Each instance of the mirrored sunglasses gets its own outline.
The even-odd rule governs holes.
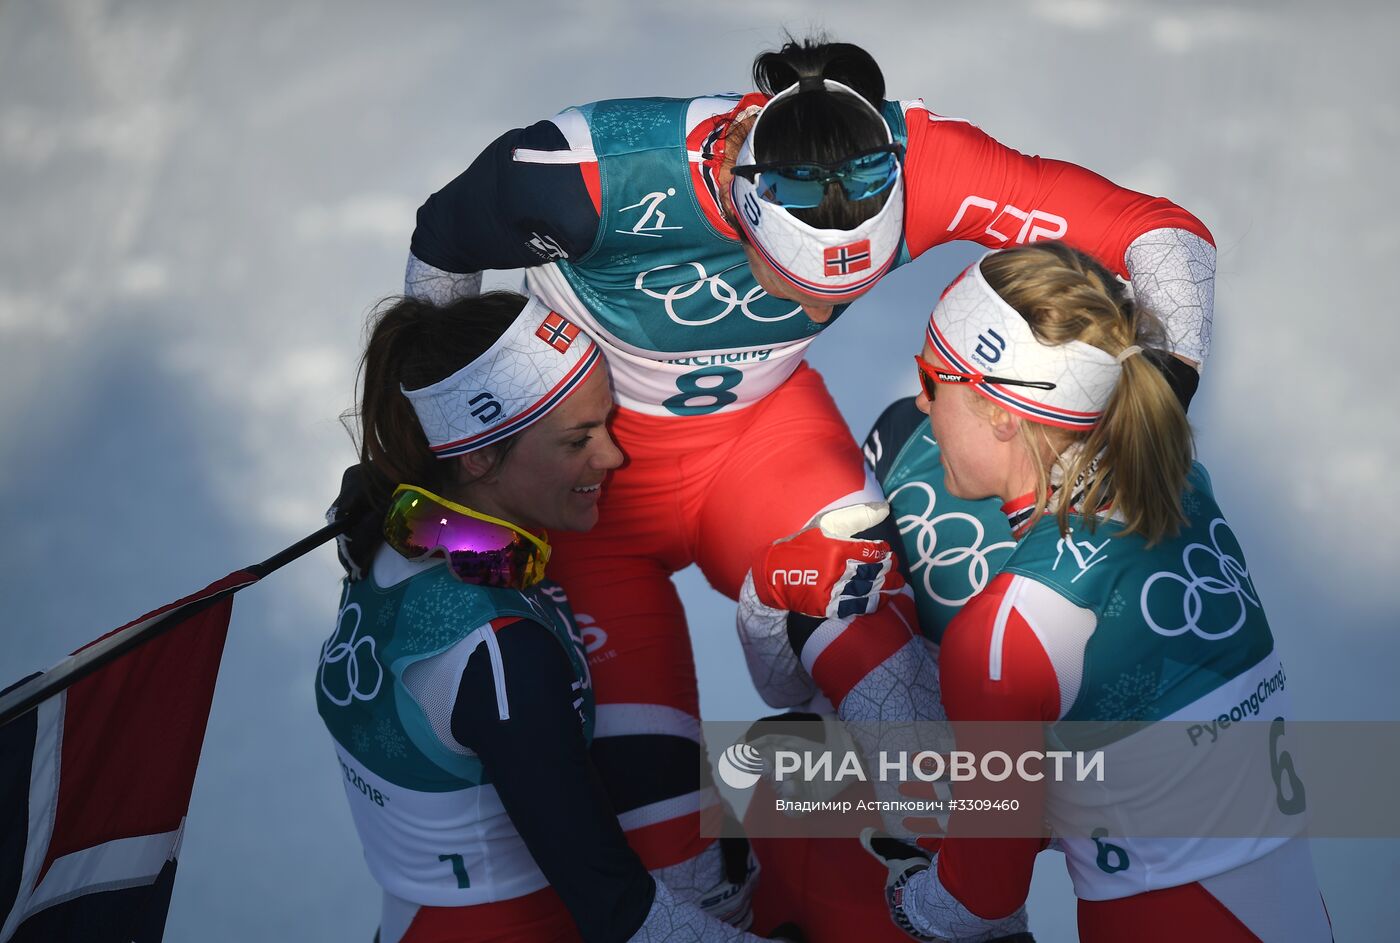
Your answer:
[[[455,578],[469,584],[525,590],[542,580],[551,551],[549,544],[510,523],[477,512],[414,486],[400,485],[393,494],[385,519],[384,534],[387,544],[408,560],[417,562],[436,557],[444,558]]]
[[[891,187],[899,177],[902,148],[897,144],[885,144],[831,164],[810,161],[798,162],[775,162],[735,166],[731,172],[754,183],[759,189],[760,196],[769,202],[789,208],[808,208],[818,206],[824,199],[829,186],[838,185],[848,200],[857,201],[875,196]]]

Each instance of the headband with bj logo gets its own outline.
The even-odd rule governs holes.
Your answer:
[[[851,300],[869,288],[894,265],[903,237],[904,196],[902,167],[880,211],[853,230],[819,229],[805,223],[766,196],[761,177],[753,179],[737,174],[732,179],[730,192],[739,224],[750,243],[776,273],[802,292],[838,303]],[[756,141],[763,132],[763,117],[774,105],[804,90],[798,82],[774,96],[758,115],[737,156],[734,166],[755,165]],[[829,79],[821,81],[827,92],[850,96],[878,119],[889,144],[896,143],[885,119],[864,97],[847,86]]]
[[[488,446],[520,431],[546,415],[577,389],[601,362],[601,353],[592,339],[571,322],[532,297],[508,329],[485,353],[443,380],[418,390],[401,390],[412,404],[431,449],[438,458],[449,458]]]
[[[1068,429],[1090,429],[1099,422],[1121,374],[1121,363],[1111,354],[1078,340],[1052,346],[1038,341],[1024,317],[1000,297],[983,276],[980,265],[992,252],[975,262],[946,289],[930,317],[926,335],[935,352],[957,371],[1053,385],[1045,390],[985,381],[972,384],[976,393],[1029,420]]]

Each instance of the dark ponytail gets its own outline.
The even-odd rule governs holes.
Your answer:
[[[825,41],[824,37],[810,37],[799,42],[790,37],[780,50],[758,54],[753,64],[753,78],[756,89],[771,97],[805,78],[828,79],[848,86],[863,96],[876,109],[880,108],[884,100],[885,85],[881,70],[869,53],[854,44]]]
[[[753,82],[760,91],[771,96],[797,83],[804,90],[765,112],[760,135],[755,141],[755,160],[760,163],[795,161],[837,162],[849,156],[887,143],[884,125],[847,96],[830,92],[820,83],[824,78],[847,85],[867,100],[878,111],[882,108],[885,85],[881,70],[869,53],[855,44],[828,42],[819,36],[798,41],[790,37],[780,50],[762,53],[753,61]],[[817,207],[788,210],[791,214],[814,228],[852,230],[879,212],[889,197],[889,190],[861,201],[849,201],[839,187],[829,187],[823,202]]]
[[[369,335],[359,369],[361,392],[357,409],[344,417],[358,443],[361,465],[369,476],[370,504],[376,513],[385,510],[390,492],[400,483],[412,483],[443,494],[456,482],[456,463],[438,459],[431,451],[411,404],[401,389],[419,389],[446,378],[488,350],[508,328],[525,305],[526,298],[510,292],[497,292],[440,305],[409,297],[385,299],[372,314],[367,328]]]

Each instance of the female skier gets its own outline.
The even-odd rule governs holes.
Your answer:
[[[442,300],[475,293],[483,270],[524,268],[532,291],[595,338],[608,356],[619,406],[611,429],[628,460],[604,485],[602,526],[559,540],[553,573],[567,587],[595,644],[590,654],[599,705],[594,757],[633,846],[650,868],[716,858],[721,850],[699,832],[700,818],[717,800],[702,780],[698,703],[690,641],[671,574],[694,562],[725,595],[736,598],[758,551],[831,508],[880,498],[820,377],[801,360],[808,344],[882,275],[940,243],[964,238],[995,247],[1058,237],[1108,260],[1169,325],[1177,382],[1190,389],[1208,345],[1215,252],[1207,229],[1170,201],[1129,191],[1075,165],[1019,154],[967,122],[934,114],[919,101],[887,101],[880,69],[866,51],[850,44],[806,41],[758,56],[753,67],[756,94],[678,99],[641,98],[591,103],[501,136],[464,172],[420,207],[406,274],[407,293]],[[911,638],[897,601],[867,618],[884,621],[862,663],[896,661]]]
[[[1210,479],[1193,457],[1192,437],[1180,403],[1146,353],[1159,340],[1151,315],[1124,298],[1111,273],[1066,245],[1048,243],[991,253],[950,286],[932,314],[918,365],[923,391],[917,400],[941,452],[941,490],[960,500],[999,499],[1015,544],[999,573],[946,625],[939,658],[943,700],[950,720],[1031,722],[1030,747],[1044,749],[1039,723],[1052,724],[1060,743],[1074,746],[1092,721],[1094,742],[1116,774],[1111,793],[1096,789],[1090,803],[1061,781],[1013,779],[978,793],[978,798],[1013,798],[1020,810],[1001,814],[992,839],[974,813],[953,811],[947,837],[932,860],[903,844],[870,836],[866,846],[888,865],[890,902],[895,922],[919,939],[959,940],[974,937],[1025,901],[1044,816],[1117,825],[1060,835],[1079,902],[1079,933],[1082,940],[1329,941],[1330,928],[1301,828],[1306,796],[1280,739],[1286,732],[1285,675],[1242,552],[1213,498]],[[1156,721],[1212,721],[1266,697],[1271,736],[1259,776],[1249,763],[1233,765],[1224,780],[1206,773],[1212,750],[1187,749],[1145,758],[1139,743]],[[1132,824],[1159,821],[1169,782],[1172,806],[1212,811],[1195,822],[1215,820],[1228,808],[1265,809],[1274,825],[1243,837],[1133,838]]]
[[[758,938],[715,918],[746,922],[748,886],[714,877],[714,886],[671,889],[651,876],[627,843],[588,755],[597,716],[584,642],[560,587],[543,579],[550,552],[545,530],[588,530],[598,521],[598,485],[623,460],[605,425],[613,405],[601,352],[585,333],[537,301],[498,293],[441,306],[404,299],[379,314],[363,357],[362,461],[397,488],[378,514],[381,538],[364,578],[344,584],[336,628],[323,647],[316,683],[317,705],[332,737],[367,864],[384,891],[379,943],[704,940],[757,942]]]

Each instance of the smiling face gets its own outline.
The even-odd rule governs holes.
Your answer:
[[[544,530],[587,531],[596,524],[602,485],[608,471],[619,466],[624,458],[605,426],[613,405],[607,371],[601,366],[572,394],[546,416],[520,433],[500,463],[494,463],[488,449],[461,457],[469,477],[476,479],[464,488],[465,503],[475,509],[533,531]]]
[[[1035,488],[1036,475],[1019,432],[1020,419],[999,408],[982,397],[967,384],[942,383],[936,385],[933,402],[921,391],[916,399],[916,407],[929,416],[934,438],[940,447],[947,491],[957,497],[972,500],[996,496],[1008,503]],[[950,367],[926,340],[921,357],[935,367]]]

